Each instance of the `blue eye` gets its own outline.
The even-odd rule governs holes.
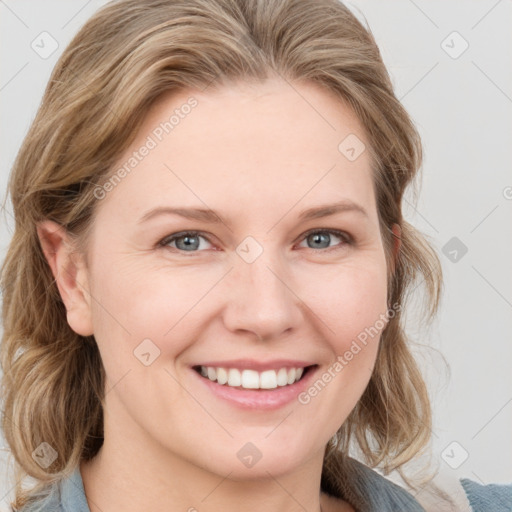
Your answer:
[[[353,243],[352,238],[346,233],[341,231],[328,229],[320,230],[316,230],[310,231],[303,235],[303,239],[308,243],[314,245],[309,249],[336,249]],[[200,252],[199,249],[205,249],[204,244],[201,244],[201,238],[210,244],[209,239],[197,231],[189,231],[172,234],[159,242],[158,246],[175,249],[181,252]],[[333,236],[342,242],[330,247]],[[174,242],[175,246],[171,246]]]
[[[166,238],[160,242],[160,245],[167,247],[172,243],[176,241],[176,249],[189,252],[194,252],[201,246],[200,239],[208,240],[203,236],[199,235],[199,232],[193,231],[189,232],[185,232],[177,233]]]
[[[334,238],[338,238],[342,242],[337,244],[342,246],[351,243],[351,240],[348,234],[337,230],[317,230],[306,233],[305,237],[305,241],[313,244],[313,247],[308,247],[314,249],[326,249],[336,248],[336,246],[332,247],[328,247],[332,239],[333,234]]]

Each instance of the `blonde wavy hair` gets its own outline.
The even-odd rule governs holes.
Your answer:
[[[414,284],[420,281],[425,285],[423,317],[432,320],[438,307],[442,285],[441,263],[428,239],[402,218],[403,191],[414,182],[422,162],[422,147],[418,131],[397,98],[372,33],[339,0],[120,0],[106,4],[80,29],[55,66],[38,111],[15,160],[8,189],[16,225],[2,269],[1,282],[3,293],[3,337],[1,345],[3,430],[15,462],[17,481],[15,509],[30,501],[30,492],[21,487],[21,479],[28,475],[38,482],[32,493],[67,476],[82,461],[94,457],[103,443],[103,404],[105,373],[94,336],[84,337],[75,333],[67,323],[65,308],[37,236],[36,225],[47,218],[63,226],[76,241],[78,249],[84,250],[97,203],[93,190],[111,175],[115,161],[132,141],[150,106],[165,92],[229,84],[235,80],[259,81],[276,74],[288,81],[313,81],[349,104],[363,124],[370,146],[378,213],[388,267],[388,304],[404,304]],[[357,405],[325,450],[321,487],[331,493],[342,492],[348,451],[356,444],[367,464],[387,472],[400,468],[425,450],[431,436],[431,411],[428,393],[405,334],[402,311],[397,311],[383,331],[373,375]],[[31,454],[44,441],[57,451],[57,459],[44,470]],[[399,256],[393,259],[394,223],[401,227]]]

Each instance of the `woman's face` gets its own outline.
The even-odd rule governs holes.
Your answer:
[[[361,125],[348,108],[322,88],[272,79],[257,85],[235,85],[215,90],[182,92],[162,97],[150,110],[134,142],[117,163],[118,179],[97,192],[98,205],[88,252],[89,263],[85,283],[89,291],[90,327],[97,341],[106,372],[105,436],[122,440],[133,457],[155,452],[159,457],[176,457],[212,472],[242,478],[282,474],[323,453],[326,443],[346,419],[366,387],[373,369],[386,310],[386,263],[379,225],[366,140]],[[197,371],[198,366],[221,367],[220,380],[231,379],[225,384],[214,383]],[[295,385],[281,385],[294,379],[292,368],[311,367]],[[278,387],[265,390],[251,389],[258,385]],[[241,391],[237,377],[249,388]]]

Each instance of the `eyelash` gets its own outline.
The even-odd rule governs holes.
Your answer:
[[[318,233],[324,234],[325,233],[333,234],[343,240],[343,242],[336,246],[315,250],[316,249],[306,247],[306,249],[310,249],[314,251],[327,252],[334,250],[338,250],[342,248],[346,245],[354,245],[354,240],[349,234],[343,231],[331,229],[313,229],[303,234],[300,243],[309,236]],[[167,236],[158,243],[158,246],[164,248],[171,249],[180,253],[191,254],[200,252],[204,252],[199,250],[193,251],[187,251],[176,248],[167,247],[168,245],[177,239],[189,236],[196,236],[198,235],[207,240],[210,244],[212,243],[204,233],[200,231],[184,231]]]

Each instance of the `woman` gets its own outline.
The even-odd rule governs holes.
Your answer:
[[[431,422],[428,394],[402,328],[402,301],[417,278],[426,284],[426,318],[435,315],[441,287],[440,263],[426,239],[402,218],[401,197],[421,166],[421,143],[412,122],[395,96],[374,39],[345,6],[334,0],[280,1],[197,0],[185,2],[123,0],[106,5],[80,30],[57,63],[36,118],[17,157],[9,186],[17,227],[3,267],[3,428],[21,477],[31,475],[39,483],[32,491],[16,490],[15,509],[103,511],[118,510],[226,510],[307,511],[424,510],[412,494],[386,480],[371,468],[389,472],[416,458],[428,444]]]

